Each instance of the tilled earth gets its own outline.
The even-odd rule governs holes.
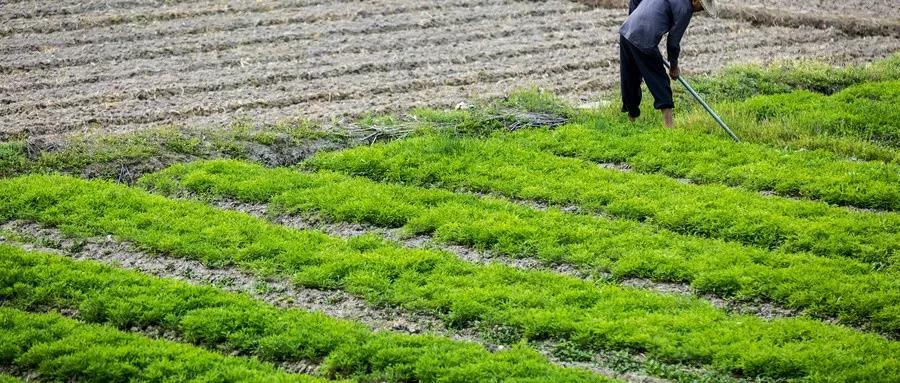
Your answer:
[[[830,16],[853,17],[875,20],[889,21],[895,23],[900,23],[900,7],[895,0],[845,0],[841,1],[825,0],[719,0],[724,6],[731,6],[742,5],[757,8],[763,8],[778,12],[792,12],[804,14],[812,14],[820,16]]]
[[[401,0],[353,1],[158,1],[150,0],[56,1],[51,7],[39,0],[16,0],[0,3],[0,139],[81,131],[125,131],[163,124],[218,125],[246,116],[262,124],[288,118],[326,119],[365,113],[395,112],[417,106],[451,106],[472,98],[501,96],[516,88],[535,86],[549,89],[575,102],[593,101],[618,84],[618,28],[625,17],[625,8],[596,7],[573,1],[451,0],[436,2]],[[811,57],[842,64],[868,61],[900,50],[900,37],[891,33],[877,34],[883,29],[837,29],[833,23],[815,27],[783,18],[768,22],[741,20],[743,13],[731,11],[731,17],[716,20],[702,16],[695,18],[684,42],[682,64],[687,74],[712,72],[728,64]],[[888,25],[899,19],[892,1],[840,3],[813,1],[753,0],[745,6],[806,14],[805,19],[818,8],[824,18],[841,15]],[[733,1],[723,6],[742,7]]]

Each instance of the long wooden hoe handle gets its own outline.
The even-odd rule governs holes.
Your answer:
[[[729,134],[734,141],[740,142],[739,137],[731,130],[729,128],[721,118],[701,97],[688,83],[684,78],[684,76],[679,76],[678,80],[686,89],[703,107],[719,125],[724,130]],[[670,65],[667,60],[663,60],[665,67],[670,69]]]

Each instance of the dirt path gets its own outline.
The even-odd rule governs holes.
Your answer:
[[[292,2],[286,1],[131,1],[78,2],[66,0],[50,8],[33,1],[6,2],[0,8],[0,139],[77,131],[122,132],[165,124],[220,125],[245,116],[263,124],[294,117],[325,119],[376,112],[396,112],[420,105],[451,106],[474,97],[498,97],[520,87],[537,86],[551,90],[576,103],[595,100],[617,84],[618,47],[616,30],[625,16],[624,8],[594,7],[572,1],[452,0],[441,2],[416,2],[408,0],[381,0],[361,3],[344,0]],[[728,64],[810,57],[841,64],[863,62],[900,50],[900,37],[888,35],[856,35],[834,28],[796,27],[747,21],[738,19],[695,18],[684,44],[683,65],[688,73],[711,73]],[[892,20],[896,12],[888,0],[862,7],[861,1],[823,6],[817,1],[754,0],[740,6],[757,9],[780,5],[808,14],[822,7],[828,12],[875,20]]]

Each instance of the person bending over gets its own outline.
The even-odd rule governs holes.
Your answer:
[[[713,0],[630,0],[629,15],[620,29],[620,70],[621,92],[623,104],[622,111],[627,113],[633,122],[640,114],[640,106],[642,95],[640,84],[645,81],[654,99],[654,108],[662,111],[665,127],[670,128],[674,127],[673,116],[674,103],[669,79],[675,80],[680,76],[679,59],[681,40],[690,22],[693,13],[705,10],[711,15],[715,16],[715,5]],[[666,45],[670,68],[667,76],[663,58],[658,47],[664,34],[668,34]]]

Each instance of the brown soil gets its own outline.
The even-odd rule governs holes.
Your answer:
[[[616,9],[627,8],[630,0],[579,0],[579,2],[587,5],[595,7],[610,8]]]
[[[887,36],[900,37],[900,19],[893,19],[887,20],[881,19],[863,18],[856,16],[842,16],[837,14],[805,13],[799,13],[770,8],[739,6],[723,7],[719,17],[744,20],[763,25],[775,25],[795,27],[832,28],[851,35],[862,36]]]
[[[824,0],[721,0],[720,3],[724,9],[741,6],[756,9],[764,9],[777,14],[794,14],[807,15],[813,17],[840,18],[859,20],[865,20],[882,23],[892,23],[896,26],[900,24],[900,7],[895,0],[846,0],[842,1]]]
[[[867,1],[858,0],[844,1],[805,0],[801,1],[777,0],[720,0],[718,17],[748,21],[755,24],[795,27],[833,28],[851,35],[866,36],[887,36],[900,37],[900,10],[895,1],[889,0]],[[628,0],[578,0],[578,2],[595,7],[612,8],[626,8]]]
[[[599,1],[600,7],[559,0],[540,2],[505,0],[453,0],[441,2],[415,2],[410,0],[281,2],[139,1],[78,2],[66,0],[49,7],[35,1],[6,2],[0,8],[0,139],[89,130],[101,132],[125,131],[167,124],[217,126],[245,116],[264,124],[287,118],[327,119],[366,113],[399,112],[415,106],[451,106],[474,97],[499,97],[517,88],[539,85],[577,103],[592,100],[617,85],[617,28],[626,15],[618,1]],[[839,29],[796,28],[741,20],[697,17],[684,43],[684,68],[690,73],[712,72],[727,64],[810,57],[841,64],[867,61],[900,50],[900,37],[850,35]],[[863,10],[852,15],[870,15]],[[834,7],[838,13],[849,9]]]

